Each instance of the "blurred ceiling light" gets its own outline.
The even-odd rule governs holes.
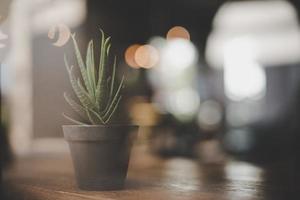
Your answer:
[[[226,31],[237,32],[247,32],[255,30],[267,30],[270,28],[279,28],[275,26],[279,26],[286,25],[289,27],[297,26],[297,16],[296,11],[293,6],[288,2],[284,0],[255,1],[251,1],[247,1],[239,2],[229,2],[224,4],[219,10],[214,19],[213,24],[214,28],[230,28]],[[256,23],[259,22],[259,24]]]
[[[136,50],[135,55],[135,62],[141,67],[146,68],[150,68],[154,66],[158,63],[159,59],[159,55],[158,50],[154,47],[150,45],[142,45]]]
[[[52,44],[55,46],[60,47],[65,45],[69,40],[71,36],[71,32],[69,28],[69,27],[64,24],[59,24],[54,26],[53,26],[49,29],[48,36],[49,38],[53,40],[55,37],[55,35],[59,35],[57,36],[57,40]]]
[[[135,68],[139,68],[139,66],[136,62],[135,60],[135,56],[136,50],[142,45],[136,44],[134,44],[130,46],[126,49],[125,54],[125,60],[127,64],[131,67]]]
[[[148,76],[153,85],[159,87],[169,87],[173,88],[177,85],[182,85],[189,84],[193,78],[195,74],[195,70],[198,56],[197,51],[194,45],[190,41],[181,39],[175,39],[167,41],[167,40],[161,37],[154,37],[148,42],[153,46],[159,51],[160,57],[159,62],[156,67],[150,70]]]
[[[193,65],[196,64],[198,58],[197,53],[197,51],[195,47],[190,41],[183,39],[174,39],[169,41],[168,41],[162,50],[161,55],[161,66],[164,67],[169,67],[167,73],[171,73],[169,72],[176,73],[180,72],[179,73],[184,69]]]
[[[31,4],[33,12],[32,19],[31,20],[33,27],[36,32],[43,32],[48,31],[49,27],[60,23],[64,23],[72,27],[76,26],[83,22],[86,16],[86,0],[51,0],[53,1],[45,0],[36,0]]]
[[[235,69],[226,70],[225,73],[225,92],[226,96],[232,100],[238,101],[246,99],[250,99],[254,100],[259,99],[264,96],[266,88],[266,75],[264,69],[256,63],[244,63],[244,67],[234,70]]]
[[[224,76],[225,92],[226,96],[232,100],[236,100],[237,101],[249,98],[252,99],[257,99],[261,97],[265,94],[266,86],[266,75],[264,70],[255,60],[255,56],[254,54],[255,50],[252,45],[253,44],[252,40],[246,38],[241,38],[235,39],[227,43],[224,49]]]
[[[187,39],[185,40],[190,40],[190,35],[188,31],[188,30],[181,26],[176,26],[172,28],[168,31],[166,38],[168,39],[168,40],[176,38]]]
[[[186,41],[188,50],[192,46],[192,61],[187,61],[194,64],[175,65],[174,65],[171,56],[172,54],[176,54],[174,56],[178,57],[173,59],[181,59],[185,60],[187,58],[179,52],[175,52],[171,44],[169,43],[174,44],[175,41],[175,47],[179,45],[176,45],[177,40],[182,41],[182,39],[176,39],[168,41],[161,37],[154,37],[148,42],[158,50],[160,54],[160,58],[157,66],[148,71],[147,76],[150,82],[157,91],[163,88],[171,92],[176,88],[181,88],[191,84],[195,79],[196,71],[197,73],[196,66],[196,59],[197,55],[198,54],[194,55],[195,51],[193,44],[190,45],[190,41],[184,40],[184,45],[183,49],[185,48]],[[170,57],[164,57],[169,55]],[[177,58],[181,56],[183,58]],[[166,91],[161,93],[167,93]],[[185,51],[183,50],[179,50],[180,51]],[[182,46],[181,44],[178,46]]]
[[[158,50],[160,54],[160,58],[157,66],[147,71],[147,75],[152,85],[155,89],[154,99],[153,100],[158,110],[163,113],[169,113],[171,114],[180,121],[187,122],[194,119],[198,111],[200,103],[200,97],[196,89],[194,89],[194,84],[197,77],[197,72],[196,67],[198,56],[196,48],[189,40],[178,38],[170,40],[167,40],[161,37],[154,37],[148,42]]]
[[[294,7],[287,1],[280,0],[260,1],[227,2],[221,7],[214,18],[213,26],[213,30],[208,39],[206,51],[206,59],[210,65],[216,68],[222,68],[224,65],[224,48],[228,42],[233,39],[246,36],[252,40],[257,52],[255,60],[264,66],[276,66],[284,64],[295,63],[300,62],[300,31],[297,18],[297,13]]]
[[[176,91],[174,91],[168,95],[168,99],[165,106],[170,113],[174,114],[176,118],[180,120],[185,121],[192,119],[198,111],[200,104],[200,97],[198,93],[194,90],[191,88],[183,88]]]
[[[209,100],[202,103],[201,102],[200,109],[198,115],[198,122],[201,128],[208,130],[214,129],[219,127],[222,119],[222,109],[219,103],[215,101],[211,100]]]

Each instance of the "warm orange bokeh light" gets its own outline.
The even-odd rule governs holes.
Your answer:
[[[135,60],[135,56],[136,50],[142,45],[136,44],[130,46],[126,49],[125,54],[125,60],[128,65],[134,68],[139,68],[139,66],[136,62]]]
[[[150,68],[154,66],[158,63],[159,59],[159,55],[158,50],[154,47],[150,45],[143,45],[138,48],[135,53],[135,62],[141,67],[146,68]]]
[[[168,31],[166,38],[167,36],[168,41],[170,39],[178,38],[187,39],[185,40],[190,40],[190,35],[188,31],[184,27],[178,26],[176,26],[172,28]]]

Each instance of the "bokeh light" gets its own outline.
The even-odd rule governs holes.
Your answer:
[[[193,89],[189,87],[187,87],[171,92],[168,96],[167,105],[165,105],[167,108],[168,112],[172,113],[176,118],[182,121],[188,121],[192,119],[198,111],[200,103],[200,97],[198,93]]]
[[[159,116],[158,115],[155,108],[152,103],[148,102],[145,98],[137,96],[131,99],[129,104],[130,116],[132,119],[133,123],[142,126],[152,126],[156,124]]]
[[[248,151],[253,147],[254,143],[253,132],[250,130],[246,128],[243,128],[239,129],[233,129],[229,131],[225,134],[224,140],[224,144],[227,149],[231,151],[237,152],[244,153]]]
[[[167,42],[165,47],[162,49],[161,64],[163,66],[171,67],[170,68],[171,71],[175,73],[176,72],[180,72],[184,69],[193,65],[197,62],[198,56],[197,51],[195,47],[190,41],[182,39],[174,39]]]
[[[213,28],[207,40],[206,51],[206,59],[208,63],[211,66],[217,69],[222,69],[224,65],[224,46],[231,40],[246,36],[252,39],[252,43],[256,46],[256,58],[262,66],[280,66],[289,63],[298,63],[300,60],[300,32],[297,14],[297,12],[290,1],[272,1],[232,1],[224,3],[220,8],[216,14],[213,21]]]
[[[151,45],[158,49],[160,56],[159,62],[157,66],[147,71],[147,75],[151,84],[155,88],[155,92],[153,100],[158,110],[162,113],[168,113],[174,116],[178,120],[182,122],[189,122],[195,118],[198,112],[200,101],[200,96],[197,89],[193,86],[196,80],[198,55],[197,50],[193,43],[190,41],[185,39],[179,38],[168,40],[164,38],[155,36],[149,41]]]
[[[153,46],[160,51],[162,49],[163,49],[167,42],[168,41],[164,38],[160,36],[154,36],[149,39],[148,44],[149,44]]]
[[[136,50],[142,45],[136,44],[134,44],[130,46],[126,49],[125,53],[124,57],[125,55],[125,60],[127,64],[131,67],[135,68],[139,68],[139,66],[136,62],[135,60],[135,56]]]
[[[217,102],[213,100],[208,100],[206,101],[205,101],[201,104],[200,109],[198,115],[198,123],[202,129],[209,130],[215,129],[219,127],[222,119],[222,109],[221,105]]]
[[[224,75],[225,92],[226,96],[232,100],[238,101],[249,98],[250,99],[258,99],[264,96],[266,88],[266,75],[264,70],[261,65],[257,62],[255,53],[256,51],[254,43],[250,38],[245,37],[241,37],[233,40],[229,42],[225,45],[224,52],[225,50],[224,59],[224,68],[225,66]]]
[[[226,105],[226,121],[229,126],[234,127],[238,127],[247,126],[248,124],[252,124],[256,122],[257,120],[262,118],[264,114],[262,113],[264,112],[259,112],[262,108],[261,104],[260,104],[256,101],[251,101],[247,100],[247,101],[240,102],[232,101]]]
[[[159,59],[159,54],[158,50],[154,47],[150,45],[142,45],[136,50],[135,55],[135,62],[141,67],[146,68],[150,68],[154,66],[158,63]]]
[[[71,36],[71,32],[69,27],[64,24],[60,24],[50,27],[49,31],[48,32],[48,38],[52,40],[54,40],[56,41],[52,43],[54,46],[60,47],[65,45],[69,40]],[[55,38],[57,34],[57,39],[55,40]]]
[[[187,39],[185,40],[190,40],[190,35],[188,31],[188,30],[181,26],[176,26],[172,28],[168,31],[166,38],[168,39],[168,40],[176,38]]]

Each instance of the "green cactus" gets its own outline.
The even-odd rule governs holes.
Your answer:
[[[88,44],[85,63],[84,62],[79,49],[75,38],[75,34],[72,35],[73,45],[74,43],[75,52],[82,80],[74,75],[73,66],[69,66],[69,65],[65,55],[64,58],[65,63],[69,76],[72,87],[80,103],[78,103],[74,100],[66,93],[64,93],[64,97],[67,102],[73,109],[84,121],[88,121],[90,123],[85,123],[74,119],[64,114],[65,117],[76,124],[85,125],[89,124],[96,125],[107,124],[110,120],[118,105],[122,97],[121,95],[121,91],[124,85],[124,75],[118,85],[116,82],[116,58],[115,56],[112,68],[110,70],[108,64],[110,48],[110,37],[106,38],[104,32],[100,29],[102,35],[101,44],[101,48],[99,66],[96,67],[94,56],[94,44],[92,39]]]

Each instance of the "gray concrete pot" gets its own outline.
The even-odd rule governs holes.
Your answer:
[[[130,125],[111,125],[107,126],[95,125],[88,126],[76,125],[65,125],[63,127],[64,137],[68,142],[70,149],[78,185],[80,189],[89,190],[114,190],[123,188],[127,173],[130,153],[133,140],[136,136],[138,130],[138,126]]]

